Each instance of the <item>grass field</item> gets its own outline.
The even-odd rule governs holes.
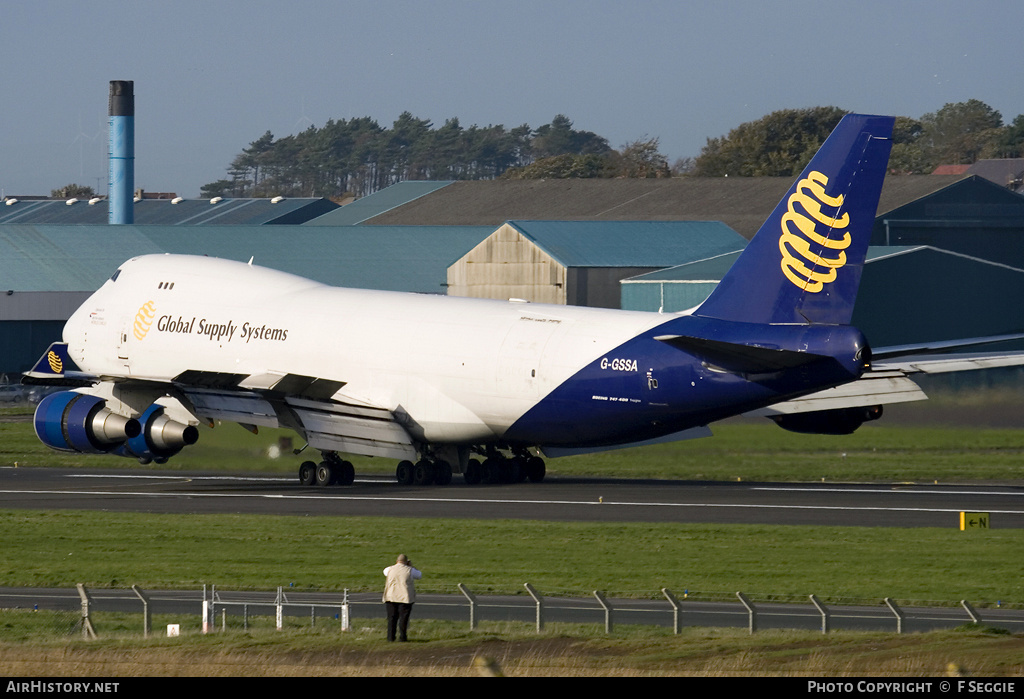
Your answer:
[[[831,633],[827,638],[812,632],[764,631],[751,636],[741,629],[684,628],[678,637],[663,628],[618,627],[611,637],[590,626],[553,625],[539,636],[525,624],[484,623],[473,633],[465,625],[416,620],[409,644],[386,644],[381,623],[344,634],[332,628],[183,635],[175,638],[113,632],[97,641],[54,641],[43,629],[35,640],[0,641],[0,676],[62,677],[73,678],[186,676],[191,677],[290,677],[465,676],[494,675],[530,677],[633,677],[682,676],[721,677],[939,677],[954,673],[982,677],[1020,677],[1024,671],[1024,637],[1013,637],[994,629],[968,625],[951,631],[901,635],[881,633]],[[52,625],[53,617],[41,614],[0,612],[0,623],[25,628]]]
[[[1019,552],[1024,551],[1024,530],[990,530],[974,535],[954,528],[898,530],[876,528],[618,523],[614,524],[353,517],[267,517],[244,515],[172,515],[63,511],[0,511],[0,585],[70,587],[79,582],[91,587],[198,588],[207,583],[223,589],[273,589],[280,585],[309,590],[378,590],[381,569],[405,551],[426,573],[420,591],[457,594],[459,582],[478,593],[522,594],[526,581],[547,595],[588,597],[595,588],[615,597],[660,597],[661,587],[707,597],[730,597],[739,589],[760,600],[805,600],[811,592],[830,602],[867,601],[873,604],[888,596],[906,603],[955,603],[964,598],[977,605],[1024,604],[1024,578],[1020,574]]]
[[[355,518],[130,515],[107,513],[0,511],[0,585],[189,587],[209,583],[224,588],[378,589],[380,568],[402,550],[427,571],[421,591],[451,592],[460,581],[477,592],[521,592],[523,581],[550,595],[589,595],[593,589],[620,596],[654,596],[662,586],[712,598],[742,590],[756,600],[804,600],[812,592],[828,602],[870,601],[890,596],[906,603],[1024,604],[1024,579],[1019,568],[1024,532],[992,529],[977,537],[954,530],[759,526],[657,525]],[[377,637],[321,640],[318,634],[300,634],[283,648],[262,637],[190,641],[168,653],[136,639],[95,644],[30,640],[0,645],[0,672],[41,675],[66,673],[70,662],[124,676],[139,668],[152,674],[248,674],[256,661],[266,674],[466,674],[476,656],[500,657],[512,674],[687,674],[936,675],[954,660],[982,675],[1023,674],[1022,638],[976,629],[901,638],[871,634],[758,634],[754,640],[734,631],[694,629],[679,638],[623,629],[611,640],[574,628],[555,629],[536,639],[520,629],[498,628],[477,636],[423,622],[421,644],[399,650],[381,646]],[[549,473],[699,480],[1021,482],[1024,453],[1020,398],[1005,394],[977,403],[961,396],[923,408],[933,419],[902,411],[842,438],[790,434],[764,421],[734,420],[718,426],[712,439],[549,461]],[[268,456],[284,433],[266,430],[255,436],[231,425],[204,431],[199,443],[167,464],[184,470],[272,471],[291,475],[305,456]],[[131,460],[58,454],[39,446],[27,422],[0,423],[0,466],[131,467]],[[391,472],[393,462],[357,461],[357,472]]]

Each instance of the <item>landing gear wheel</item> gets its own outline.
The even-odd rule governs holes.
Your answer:
[[[481,473],[481,466],[479,461],[475,459],[470,459],[463,475],[465,483],[468,485],[475,485],[480,483],[482,474]]]
[[[525,459],[520,457],[513,457],[507,461],[507,482],[512,483],[519,483],[525,481],[527,476],[525,468]]]
[[[534,456],[527,459],[526,464],[526,473],[528,478],[531,482],[538,483],[543,481],[546,474],[546,468],[544,460],[539,457]]]
[[[354,467],[352,463],[348,461],[342,461],[337,465],[334,482],[339,485],[351,485],[354,481]]]
[[[396,479],[399,484],[404,485],[413,485],[414,472],[415,468],[412,462],[407,460],[403,460],[398,463],[396,470]]]
[[[452,467],[447,461],[439,460],[434,465],[434,480],[435,484],[443,486],[450,484],[453,476]]]
[[[333,465],[325,461],[317,465],[315,473],[315,479],[316,485],[321,487],[328,486],[334,483],[335,477],[335,469]]]
[[[419,486],[429,485],[433,483],[435,478],[434,466],[429,460],[422,459],[415,464],[414,477],[414,483]]]
[[[304,486],[312,486],[315,481],[317,464],[311,461],[304,461],[299,468],[299,476],[300,484]]]
[[[501,479],[503,459],[492,457],[485,460],[481,466],[482,478],[482,482],[486,484],[494,484],[500,482]]]

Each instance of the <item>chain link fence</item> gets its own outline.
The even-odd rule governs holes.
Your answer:
[[[1024,633],[1024,609],[995,606],[979,610],[965,600],[954,606],[902,606],[890,598],[873,605],[829,604],[810,594],[807,604],[760,602],[738,591],[733,599],[699,600],[664,589],[648,599],[611,599],[597,590],[589,597],[547,597],[527,583],[523,595],[478,595],[462,584],[457,594],[420,594],[414,607],[414,618],[444,620],[476,629],[481,622],[510,622],[526,624],[543,633],[547,624],[596,624],[612,635],[617,625],[660,626],[678,634],[686,626],[746,628],[750,634],[766,629],[889,631],[901,633],[950,628],[973,623]],[[211,587],[189,591],[125,589],[88,589],[80,585],[74,590],[45,588],[0,590],[0,639],[12,642],[34,638],[77,637],[89,639],[111,635],[167,635],[306,628],[346,633],[382,630],[385,616],[380,593],[321,593],[278,588],[274,591],[226,591]]]

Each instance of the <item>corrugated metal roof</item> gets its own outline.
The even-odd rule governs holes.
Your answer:
[[[452,181],[405,181],[388,187],[373,194],[355,201],[307,222],[305,225],[322,226],[355,225],[434,192],[449,185]]]
[[[721,279],[739,256],[743,250],[721,254],[711,258],[695,261],[622,280],[622,284],[634,283],[688,281],[717,281]]]
[[[869,249],[851,324],[862,330],[874,346],[881,346],[1020,332],[1024,324],[1024,309],[999,301],[1020,297],[1024,290],[1024,271],[1002,264],[928,246],[873,246]],[[698,305],[714,288],[736,255],[732,254],[635,277],[622,281],[622,307],[634,310],[677,312]]]
[[[448,266],[494,231],[492,227],[297,227],[286,230],[267,226],[4,226],[0,227],[0,288],[21,291],[77,291],[97,289],[123,261],[137,255],[166,252],[204,255],[246,261],[252,256],[255,263],[339,286],[444,294]]]
[[[719,281],[732,266],[743,250],[721,254],[713,257],[679,265],[622,280],[621,284],[657,282],[666,282]],[[890,257],[894,255],[905,254],[922,249],[925,246],[870,246],[866,255],[866,262]]]
[[[787,177],[727,178],[680,177],[665,179],[589,179],[458,181],[365,221],[367,225],[499,225],[508,220],[619,221],[721,221],[749,240],[785,194],[794,179]],[[880,214],[953,184],[965,176],[888,176],[884,183],[878,210]]]
[[[134,225],[232,225],[299,224],[338,208],[337,204],[323,198],[286,198],[276,202],[271,199],[260,198],[256,199],[224,199],[216,204],[207,199],[184,199],[177,203],[164,199],[144,199],[133,204]],[[102,200],[92,204],[82,199],[69,204],[62,200],[28,200],[0,207],[0,224],[46,225],[63,224],[86,225],[102,225],[108,223],[108,201]]]
[[[744,248],[746,242],[744,238],[724,224],[716,221],[617,221],[613,222],[593,221],[508,221],[510,225],[548,254],[566,267],[661,267],[690,260],[701,259]]]

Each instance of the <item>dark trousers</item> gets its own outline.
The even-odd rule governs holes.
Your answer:
[[[409,619],[411,611],[413,605],[409,603],[385,602],[387,617],[387,641],[396,641],[396,632],[399,641],[407,641],[407,635]]]

